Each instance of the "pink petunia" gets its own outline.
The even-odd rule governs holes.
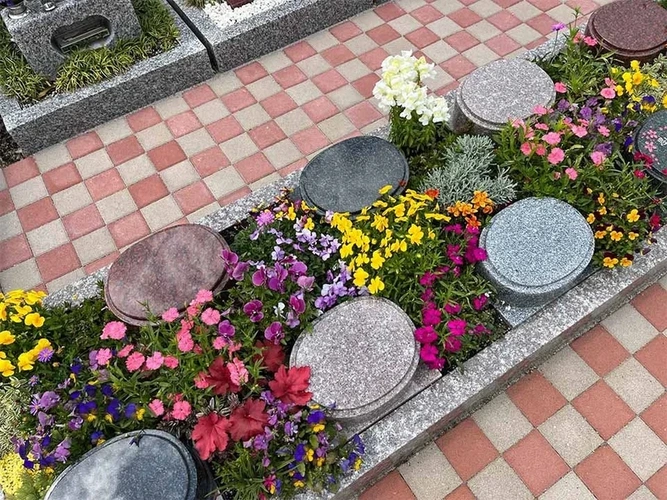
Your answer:
[[[605,88],[601,90],[600,95],[606,99],[612,99],[616,97],[616,93],[614,89],[612,88]]]
[[[152,413],[157,417],[158,417],[164,414],[164,406],[161,400],[157,399],[155,399],[149,403],[148,406]]]
[[[139,352],[134,352],[127,358],[126,362],[126,366],[129,372],[133,372],[139,370],[142,366],[145,360],[144,355]]]
[[[607,137],[610,135],[610,130],[605,126],[602,125],[598,127],[598,131],[602,136]]]
[[[551,153],[549,154],[547,158],[550,164],[556,165],[560,163],[564,160],[565,156],[564,151],[557,147],[552,149]]]
[[[163,363],[167,368],[171,369],[175,369],[179,364],[179,362],[177,358],[172,356],[166,356]]]
[[[567,88],[565,84],[561,82],[558,82],[554,84],[554,88],[557,93],[565,93],[567,92]]]
[[[565,173],[569,178],[570,180],[574,180],[577,178],[578,174],[577,170],[573,168],[570,167],[570,168],[565,169]]]
[[[211,326],[216,325],[220,322],[220,313],[216,310],[212,308],[208,308],[204,310],[201,316],[202,321],[207,325]]]
[[[597,151],[595,151],[590,154],[590,157],[593,162],[596,166],[599,166],[605,161],[606,157],[603,152]]]
[[[203,304],[207,302],[211,302],[213,299],[213,295],[211,291],[207,290],[200,290],[197,294],[194,300],[195,303],[199,304]]]
[[[97,353],[96,360],[98,365],[103,365],[101,366],[107,365],[113,356],[111,350],[108,348],[101,348]]]
[[[530,155],[532,151],[532,147],[530,143],[526,142],[522,144],[520,148],[521,152],[525,155],[528,156]]]
[[[559,144],[561,140],[561,137],[559,133],[553,132],[551,132],[546,134],[543,138],[544,142],[548,144],[553,146]]]
[[[145,364],[147,369],[152,370],[157,370],[163,365],[164,361],[164,357],[161,352],[155,351],[152,355],[146,358]]]
[[[126,357],[131,353],[134,348],[134,345],[130,344],[129,344],[124,347],[117,353],[117,357],[121,358],[125,358]]]
[[[535,152],[538,156],[545,156],[547,151],[545,146],[541,144],[537,145]]]
[[[596,39],[592,37],[586,36],[583,40],[585,44],[592,47],[597,45],[597,41]]]
[[[118,321],[113,321],[108,323],[104,326],[103,331],[100,337],[102,339],[109,339],[120,340],[124,338],[127,330],[126,324]]]
[[[185,420],[189,416],[191,412],[191,408],[190,404],[186,401],[180,401],[175,403],[172,412],[172,416],[177,420]]]
[[[585,137],[588,133],[587,129],[585,127],[576,125],[572,125],[571,129],[574,134],[575,135],[580,138],[581,138]]]
[[[179,313],[177,309],[175,307],[171,307],[173,308],[170,308],[162,314],[162,318],[164,322],[170,323],[174,321],[179,317]]]

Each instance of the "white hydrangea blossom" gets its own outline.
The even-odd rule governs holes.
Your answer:
[[[412,51],[404,51],[399,55],[387,57],[382,64],[382,79],[376,83],[373,92],[374,97],[379,101],[380,108],[387,112],[393,107],[397,106],[403,108],[400,116],[406,119],[410,119],[414,111],[419,118],[420,123],[425,126],[432,122],[437,123],[445,121],[450,117],[447,103],[445,98],[427,94],[428,89],[422,85],[424,80],[435,76],[434,64],[427,63],[424,57],[418,59],[412,55]]]

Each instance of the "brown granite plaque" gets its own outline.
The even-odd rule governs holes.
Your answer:
[[[222,250],[229,247],[222,236],[207,227],[195,224],[186,224],[168,228],[155,233],[135,244],[127,250],[115,261],[110,270],[105,288],[105,297],[108,307],[123,321],[135,325],[147,324],[147,306],[151,313],[158,316],[173,306],[183,312],[190,301],[195,298],[198,291],[203,289],[218,292],[228,279],[221,256]]]

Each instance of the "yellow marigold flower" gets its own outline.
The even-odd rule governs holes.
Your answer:
[[[385,286],[384,282],[377,276],[372,279],[368,288],[369,288],[369,292],[372,294],[376,294],[381,291],[384,290]]]
[[[0,359],[0,373],[5,377],[9,377],[14,375],[16,367],[7,359]],[[0,352],[1,355],[0,358],[5,358],[6,356],[4,353]]]
[[[596,220],[595,214],[592,213],[588,215],[586,220],[589,224],[593,224]]]
[[[28,371],[33,369],[36,358],[31,352],[27,352],[19,355],[17,362],[18,367],[20,371]]]
[[[638,221],[640,217],[637,209],[634,209],[629,212],[626,217],[629,222],[634,222]]]
[[[392,190],[393,186],[391,185],[385,185],[379,190],[379,194],[384,195],[388,193]]]
[[[632,60],[630,66],[630,68],[634,71],[639,71],[640,69],[640,62],[637,60]]]
[[[616,258],[605,257],[603,260],[603,266],[611,269],[615,267],[619,262],[620,261]]]
[[[42,327],[46,319],[38,313],[31,313],[26,316],[24,321],[27,326],[33,326],[36,328]]]
[[[595,238],[597,239],[601,239],[605,237],[607,233],[606,231],[596,231],[594,235]]]
[[[423,232],[422,228],[414,224],[408,229],[408,236],[411,243],[416,245],[420,245],[424,236],[424,232]]]
[[[8,345],[14,343],[15,339],[15,337],[11,332],[7,330],[2,330],[4,331],[0,331],[0,345]]]
[[[360,287],[365,285],[369,275],[363,268],[360,267],[354,271],[354,278],[353,282],[355,286]]]
[[[613,242],[614,241],[618,242],[619,241],[623,238],[623,233],[621,232],[615,231],[611,231],[610,236]]]
[[[627,234],[629,240],[634,241],[638,236],[639,238],[639,234],[634,232],[629,232],[628,235]]]
[[[623,257],[620,261],[620,265],[623,267],[628,267],[632,265],[632,261],[630,259]]]
[[[308,217],[305,224],[304,223],[304,228],[309,230],[311,231],[314,229],[315,225],[313,221],[310,217]]]
[[[380,269],[385,261],[381,254],[377,249],[373,253],[371,260],[371,267],[376,270]]]
[[[386,230],[387,229],[389,224],[389,220],[385,217],[381,215],[377,214],[374,217],[373,224],[372,222],[371,227],[375,228],[378,232],[382,232]]]
[[[602,206],[598,211],[599,214],[601,215],[605,215],[607,214],[607,210],[606,207]]]
[[[483,208],[493,204],[492,200],[488,196],[487,192],[474,191],[472,202],[473,206],[475,206],[479,208]]]

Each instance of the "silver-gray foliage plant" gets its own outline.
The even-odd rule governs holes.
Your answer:
[[[507,170],[499,170],[494,164],[494,144],[491,139],[485,136],[464,135],[457,138],[456,142],[443,153],[440,159],[442,164],[428,173],[420,186],[422,190],[433,188],[439,191],[438,200],[445,206],[449,206],[458,201],[470,201],[475,191],[486,191],[490,198],[497,204],[504,204],[515,199],[515,183],[509,178]]]

